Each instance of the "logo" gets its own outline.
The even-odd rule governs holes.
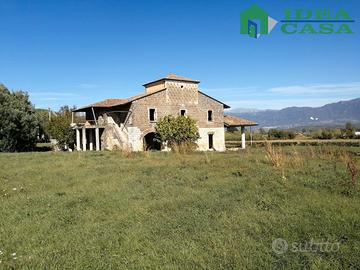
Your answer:
[[[281,238],[276,238],[272,243],[272,248],[275,253],[280,255],[286,253],[288,249],[288,245],[287,241]]]
[[[255,4],[240,13],[240,33],[249,35],[250,37],[257,38],[262,34],[267,34],[271,32],[271,31],[277,23],[277,21],[269,16],[268,13]]]
[[[319,242],[312,239],[310,241],[302,242],[304,243],[294,242],[288,243],[285,239],[279,238],[273,240],[272,245],[272,249],[276,254],[280,255],[285,253],[289,251],[289,252],[298,253],[311,253],[309,252],[317,253],[321,252],[322,253],[326,253],[335,252],[339,251],[340,247],[340,242],[336,242],[322,241]]]
[[[288,35],[299,34],[320,34],[324,35],[333,34],[354,34],[349,24],[355,22],[342,7],[335,12],[327,8],[319,9],[298,8],[294,9],[285,8],[284,11],[284,19],[280,20],[281,26],[281,33]],[[274,18],[270,17],[268,13],[255,4],[240,13],[240,33],[247,35],[253,38],[259,38],[260,35],[264,34],[268,34],[271,32],[278,22]]]
[[[281,29],[282,33],[287,34],[351,34],[355,33],[351,30],[349,23],[355,22],[344,9],[341,8],[335,12],[332,13],[330,9],[317,9],[313,10],[305,8],[300,9],[285,9],[284,13],[284,19],[280,21],[282,24]]]

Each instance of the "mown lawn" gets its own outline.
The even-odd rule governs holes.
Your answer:
[[[273,167],[266,158],[264,148],[255,148],[245,151],[221,153],[198,153],[183,155],[171,153],[140,153],[128,155],[117,152],[56,153],[52,152],[36,153],[0,154],[0,269],[360,269],[360,213],[359,176],[354,187],[341,155],[345,148],[308,147],[284,148],[283,158],[285,162],[281,168]],[[333,251],[319,250],[318,246],[304,252],[297,251],[292,247],[312,242],[338,243],[339,250]],[[278,255],[272,248],[272,242],[279,237],[289,244],[287,252]],[[358,154],[359,148],[347,148],[358,169],[360,161]]]

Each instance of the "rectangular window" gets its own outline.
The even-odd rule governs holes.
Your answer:
[[[186,116],[186,110],[185,109],[181,109],[180,112],[181,117],[182,116]]]
[[[213,111],[212,110],[208,110],[208,115],[207,113],[208,119],[208,121],[211,122],[213,121]]]
[[[213,134],[211,133],[209,134],[208,135],[208,147],[209,149],[213,149]]]
[[[152,108],[150,108],[149,111],[149,120],[152,122],[156,121],[156,109]]]

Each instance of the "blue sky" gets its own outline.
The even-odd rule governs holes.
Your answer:
[[[355,0],[324,0],[310,1],[306,0],[242,1],[181,0],[177,1],[64,1],[30,1],[0,0],[0,31],[1,35],[0,50],[0,82],[11,89],[28,91],[32,102],[38,107],[56,109],[65,104],[79,106],[107,98],[123,98],[143,92],[142,84],[166,75],[170,72],[200,80],[202,90],[236,108],[276,109],[291,106],[317,106],[336,101],[360,97],[360,28],[360,2]],[[356,22],[351,24],[351,29],[356,33],[349,35],[284,35],[277,24],[271,34],[255,39],[240,34],[240,12],[255,3],[259,5],[278,21],[284,18],[284,8],[327,8],[334,12],[343,7]]]

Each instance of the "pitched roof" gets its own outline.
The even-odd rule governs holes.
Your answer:
[[[151,93],[145,93],[133,96],[128,98],[122,99],[107,99],[91,104],[81,107],[77,109],[73,110],[73,112],[78,112],[83,110],[86,109],[94,107],[112,107],[122,105],[124,105],[141,98],[160,92],[165,90],[166,89],[162,89]]]
[[[259,124],[253,121],[237,117],[228,115],[225,115],[224,118],[224,122],[225,126],[235,126],[233,127],[240,126],[254,126]]]
[[[160,90],[159,90],[149,93],[145,93],[134,96],[127,98],[121,99],[115,98],[117,99],[107,99],[91,104],[81,107],[72,111],[76,112],[79,112],[84,110],[87,109],[99,107],[112,107],[122,105],[124,105],[141,98],[160,92],[166,90],[165,88]],[[170,74],[165,77],[162,78],[155,81],[150,82],[144,85],[145,86],[146,86],[152,83],[164,80],[185,81],[190,82],[199,83],[199,81],[184,77],[179,76],[174,74]],[[229,108],[231,107],[218,100],[200,91],[197,91],[200,93],[222,104],[223,104],[224,108]]]
[[[126,103],[128,102],[128,99],[105,99],[105,100],[94,103],[88,106],[95,107],[110,107]]]
[[[230,106],[212,97],[204,93],[199,90],[198,91],[199,93],[211,99],[215,100],[215,101],[220,103],[223,104],[223,105],[225,109],[230,108]]]
[[[107,99],[91,104],[73,110],[73,112],[79,112],[84,110],[85,109],[100,107],[111,107],[120,105],[125,104],[129,102],[128,99]]]
[[[170,73],[165,77],[163,77],[159,79],[149,82],[143,85],[144,86],[146,86],[153,83],[165,80],[182,81],[197,83],[200,83],[200,81],[185,77],[179,76],[175,74]]]

